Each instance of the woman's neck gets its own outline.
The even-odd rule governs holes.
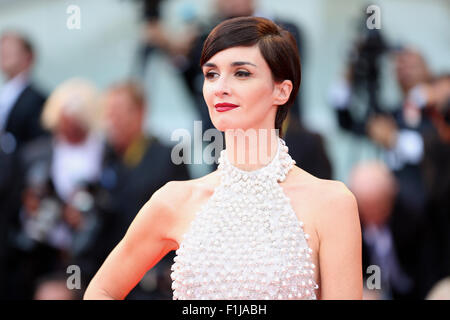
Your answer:
[[[245,131],[240,129],[236,130],[227,130],[225,133],[225,143],[229,162],[234,166],[242,170],[249,171],[253,171],[261,168],[270,163],[277,153],[278,145],[278,130],[272,129],[249,129]]]

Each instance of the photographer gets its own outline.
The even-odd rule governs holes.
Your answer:
[[[403,100],[393,112],[383,110],[379,102],[379,72],[381,55],[388,52],[378,50],[380,56],[376,57],[369,56],[363,52],[358,53],[358,58],[349,66],[345,80],[333,87],[330,93],[331,102],[335,110],[340,128],[360,136],[366,136],[373,142],[386,151],[385,159],[392,170],[399,170],[408,164],[416,164],[421,161],[422,151],[420,137],[413,132],[419,132],[430,125],[429,120],[422,117],[420,110],[412,108],[409,103],[411,94],[422,84],[427,82],[431,77],[424,59],[418,52],[410,49],[404,49],[394,53],[395,65],[397,80],[403,96]],[[356,112],[355,100],[357,96],[364,94],[368,96],[367,106],[357,106],[362,108],[366,107],[363,117],[358,118],[352,114]],[[367,66],[361,70],[355,70],[362,65]],[[372,46],[365,45],[361,47],[367,48]],[[385,46],[380,43],[377,47]]]
[[[144,76],[146,66],[152,53],[159,51],[163,52],[169,56],[176,65],[183,64],[185,58],[183,58],[188,52],[193,41],[197,35],[197,27],[194,21],[194,11],[187,5],[181,13],[185,26],[182,31],[175,33],[171,31],[164,25],[161,12],[163,4],[166,0],[136,0],[142,3],[143,33],[141,43],[137,54],[138,56],[135,66],[137,75]]]
[[[352,95],[360,93],[361,89],[360,84],[355,83],[355,72],[349,71],[349,82],[342,84],[339,88],[335,87],[332,92],[332,98],[340,126],[344,129],[360,136],[367,136],[373,143],[381,148],[382,155],[388,167],[392,170],[399,181],[401,188],[399,196],[403,198],[405,202],[410,204],[411,215],[420,216],[425,203],[423,183],[420,168],[423,156],[423,141],[421,133],[432,126],[429,118],[419,109],[411,107],[411,100],[417,87],[430,80],[430,74],[424,59],[418,52],[408,49],[404,49],[395,54],[395,60],[397,79],[403,95],[401,106],[392,112],[383,111],[378,103],[378,79],[372,79],[373,75],[367,74],[365,82],[373,84],[363,90],[374,90],[366,93],[373,98],[369,101],[365,117],[358,120],[353,114]],[[357,92],[351,89],[358,88]]]
[[[367,138],[378,147],[384,161],[394,175],[398,186],[395,200],[402,209],[403,214],[400,223],[393,227],[392,232],[398,243],[400,260],[403,265],[410,267],[410,274],[416,283],[414,291],[406,292],[404,297],[418,296],[417,288],[422,277],[418,269],[418,261],[421,259],[417,252],[417,247],[422,245],[420,238],[423,223],[426,218],[427,193],[422,172],[422,166],[424,158],[424,143],[423,134],[433,127],[431,120],[424,110],[414,107],[412,102],[417,98],[417,91],[420,86],[430,81],[431,75],[424,58],[419,52],[411,49],[394,49],[386,43],[379,30],[366,30],[355,46],[351,56],[345,79],[339,84],[333,87],[330,95],[331,103],[334,107],[339,125],[342,129],[361,137]],[[389,54],[393,54],[397,79],[402,95],[402,101],[394,111],[387,111],[387,107],[382,105],[379,100],[380,90],[380,74],[382,58]],[[401,219],[396,217],[399,213],[394,211],[394,218]]]
[[[384,159],[392,170],[397,171],[409,165],[416,165],[421,161],[423,150],[423,143],[417,132],[422,131],[429,124],[418,109],[410,108],[408,98],[415,88],[431,79],[431,74],[424,58],[419,52],[409,48],[399,48],[388,44],[379,29],[368,29],[366,25],[366,14],[360,23],[361,30],[349,56],[349,60],[344,79],[332,87],[330,93],[330,101],[335,110],[339,126],[343,129],[357,135],[367,137],[374,143],[382,148]],[[380,103],[381,72],[383,59],[387,56],[393,56],[397,80],[403,99],[395,109],[388,109]]]

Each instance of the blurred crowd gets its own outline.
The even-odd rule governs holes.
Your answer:
[[[340,128],[362,139],[366,139],[379,149],[379,158],[356,164],[350,173],[349,186],[357,199],[363,235],[363,272],[370,265],[378,265],[381,271],[381,290],[376,293],[366,291],[367,296],[385,299],[416,299],[425,298],[439,281],[444,281],[450,275],[450,135],[450,73],[444,71],[438,74],[432,73],[423,55],[417,49],[406,47],[396,47],[389,45],[379,30],[365,30],[354,43],[343,79],[332,86],[330,91],[331,105],[334,109]],[[383,106],[380,98],[381,76],[381,59],[386,56],[393,61],[396,79],[401,92],[401,99],[396,106]],[[363,273],[368,280],[372,274]],[[447,284],[447,298],[450,298],[449,289]]]
[[[36,90],[30,80],[30,73],[33,63],[33,51],[29,41],[22,35],[12,31],[5,31],[0,38],[1,69],[7,80],[0,93],[2,116],[0,159],[1,165],[0,179],[1,245],[1,297],[11,299],[30,299],[58,293],[70,296],[60,288],[66,288],[64,273],[69,265],[78,265],[81,271],[81,282],[84,286],[93,276],[109,253],[120,240],[139,210],[155,191],[171,180],[189,180],[189,172],[184,164],[174,165],[171,160],[171,149],[143,131],[143,125],[146,113],[145,95],[139,83],[131,80],[111,85],[105,92],[99,92],[95,85],[85,79],[73,78],[62,83],[46,98]],[[164,270],[152,272],[153,282],[147,285],[147,290],[136,289],[130,297],[167,298],[167,290],[159,290],[158,286],[164,285]]]
[[[302,30],[293,23],[259,10],[254,0],[215,0],[216,10],[209,23],[199,22],[187,14],[188,27],[175,36],[165,28],[160,13],[163,0],[138,0],[142,2],[144,33],[133,77],[113,84],[101,91],[89,79],[71,78],[58,85],[49,95],[40,92],[31,75],[35,58],[33,43],[24,35],[14,30],[3,31],[0,35],[0,70],[6,82],[0,88],[0,299],[79,299],[89,281],[124,234],[141,207],[167,181],[191,179],[187,164],[175,165],[171,160],[171,149],[143,129],[149,106],[142,86],[147,77],[142,71],[155,50],[170,57],[190,92],[205,130],[213,127],[202,94],[202,74],[199,64],[202,44],[210,30],[223,19],[240,16],[256,15],[270,18],[293,33],[298,44],[303,66],[309,62],[305,56]],[[342,130],[368,141],[379,149],[380,158],[355,164],[350,174],[348,185],[357,198],[363,235],[363,273],[365,281],[371,281],[367,266],[376,265],[381,269],[380,290],[365,290],[366,299],[404,299],[449,298],[450,252],[450,70],[432,74],[421,52],[411,48],[390,48],[377,32],[364,34],[355,44],[344,78],[330,89],[330,105]],[[282,129],[292,157],[305,170],[322,179],[333,179],[333,164],[327,154],[323,136],[306,128],[302,115],[302,95],[300,93]],[[174,257],[172,252],[149,272],[129,295],[127,299],[172,299],[170,268]],[[397,106],[384,107],[378,98],[380,83],[379,71],[381,54],[393,60],[402,97]],[[81,271],[81,289],[68,290],[66,269],[71,265],[78,265]]]

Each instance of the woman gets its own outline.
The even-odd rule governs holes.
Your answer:
[[[242,17],[224,21],[212,31],[205,42],[200,63],[205,77],[203,91],[212,121],[218,130],[225,131],[226,149],[221,153],[218,170],[199,179],[170,182],[156,192],[138,214],[123,239],[112,252],[91,282],[85,294],[85,299],[123,299],[149,269],[171,250],[177,250],[172,272],[174,299],[360,299],[362,295],[361,250],[361,234],[356,201],[351,192],[340,182],[321,180],[294,166],[284,142],[277,134],[298,91],[300,80],[300,61],[293,36],[267,19],[251,17]],[[239,143],[252,132],[257,137],[246,144]],[[270,150],[266,159],[247,159]]]

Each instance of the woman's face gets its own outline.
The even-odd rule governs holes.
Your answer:
[[[286,103],[293,85],[289,79],[277,84],[273,80],[271,70],[261,53],[259,47],[257,45],[250,47],[233,47],[219,52],[202,66],[204,77],[203,93],[212,122],[218,130],[223,131],[234,129],[273,129],[276,114],[277,106]]]

